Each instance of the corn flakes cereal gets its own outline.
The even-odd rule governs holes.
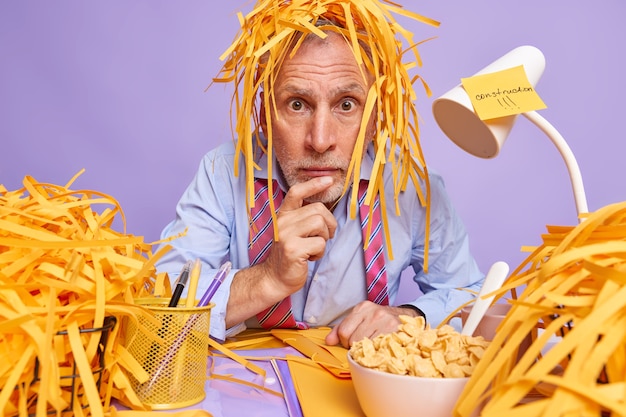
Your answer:
[[[471,376],[476,365],[482,356],[489,343],[481,335],[476,337],[461,335],[452,326],[446,325],[433,329],[426,325],[425,319],[421,317],[400,316],[401,323],[395,333],[379,335],[371,339],[365,338],[358,342],[354,343],[350,349],[350,355],[356,362],[366,367],[389,373],[422,377],[445,378],[459,378]]]

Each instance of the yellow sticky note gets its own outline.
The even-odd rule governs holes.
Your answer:
[[[522,65],[493,73],[479,75],[461,79],[462,84],[469,96],[476,113],[481,120],[485,120],[518,114],[530,111],[542,109],[547,107],[537,93],[527,77]]]

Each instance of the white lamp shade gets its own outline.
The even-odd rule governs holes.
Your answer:
[[[434,117],[440,128],[450,139],[467,152],[480,158],[492,158],[498,155],[518,115],[509,116],[487,120],[481,120],[475,112],[470,99],[462,85],[460,84],[433,101],[432,107]],[[475,74],[480,75],[496,72],[523,65],[528,79],[534,88],[544,72],[545,60],[543,53],[534,46],[521,46],[512,50]]]

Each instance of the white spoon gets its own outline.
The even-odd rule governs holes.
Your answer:
[[[482,287],[470,312],[462,329],[461,334],[471,336],[474,332],[493,301],[495,294],[489,297],[484,299],[481,297],[496,290],[501,287],[509,272],[509,265],[501,260],[493,264],[486,276]]]

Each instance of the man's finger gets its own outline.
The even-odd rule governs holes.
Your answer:
[[[281,205],[281,210],[293,210],[302,207],[304,199],[326,190],[333,182],[333,178],[328,176],[324,176],[322,177],[317,177],[305,182],[296,184],[289,189]]]
[[[337,332],[337,326],[334,326],[325,338],[325,343],[332,346],[337,345],[339,342],[339,338]]]

